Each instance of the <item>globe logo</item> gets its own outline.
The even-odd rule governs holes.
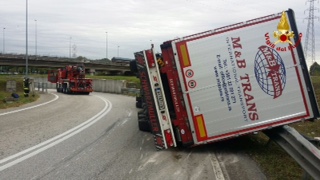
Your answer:
[[[258,83],[261,89],[267,94],[271,96],[275,99],[281,96],[286,84],[286,70],[282,59],[278,52],[272,48],[263,45],[258,48],[259,49],[255,57],[254,68],[255,76]]]

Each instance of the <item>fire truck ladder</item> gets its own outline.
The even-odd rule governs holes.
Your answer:
[[[315,179],[320,179],[320,150],[318,149],[320,146],[320,141],[315,139],[311,139],[307,137],[302,135],[293,128],[286,125],[286,126],[279,127],[264,131],[264,132],[270,139],[274,141],[288,153],[305,171],[309,175]]]

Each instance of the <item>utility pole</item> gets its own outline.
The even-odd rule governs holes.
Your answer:
[[[69,58],[71,58],[71,41],[72,37],[70,35],[69,44]]]
[[[28,0],[26,0],[26,78],[28,78]]]
[[[37,20],[33,20],[35,21],[35,56],[37,56]]]
[[[3,54],[5,54],[5,29],[7,28],[3,28]]]
[[[106,61],[108,58],[108,32],[106,32]]]

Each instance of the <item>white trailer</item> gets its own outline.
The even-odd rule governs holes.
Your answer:
[[[305,120],[311,120],[319,117],[318,107],[304,57],[301,45],[302,34],[297,31],[293,10],[286,11],[224,27],[185,37],[165,42],[161,46],[161,54],[154,54],[153,49],[135,53],[140,78],[149,80],[142,85],[142,91],[151,91],[144,94],[142,99],[146,105],[144,118],[139,119],[139,126],[148,124],[150,130],[155,136],[155,144],[160,149],[178,146],[192,146],[234,137],[245,134]]]

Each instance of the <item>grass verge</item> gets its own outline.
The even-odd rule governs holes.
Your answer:
[[[0,109],[4,109],[12,107],[17,107],[22,105],[25,104],[36,101],[39,97],[39,96],[36,92],[33,97],[31,94],[29,97],[24,97],[23,93],[23,76],[19,76],[15,75],[7,76],[1,75],[0,78]],[[6,84],[8,80],[12,80],[16,81],[16,93],[20,96],[18,100],[16,101],[12,101],[6,102],[5,99],[10,98],[12,93],[8,92],[6,92]]]
[[[265,135],[262,132],[257,135],[247,135],[247,141],[242,141],[242,145],[241,148],[255,160],[260,167],[260,168],[270,180],[303,179],[304,171],[294,159],[290,156],[279,146],[275,143],[271,141],[269,143],[269,138]],[[290,124],[290,126],[294,128],[299,132],[312,138],[316,137],[320,137],[320,120],[317,120],[313,122],[308,121]],[[320,77],[312,77],[312,81],[314,88],[318,105],[320,101]]]

